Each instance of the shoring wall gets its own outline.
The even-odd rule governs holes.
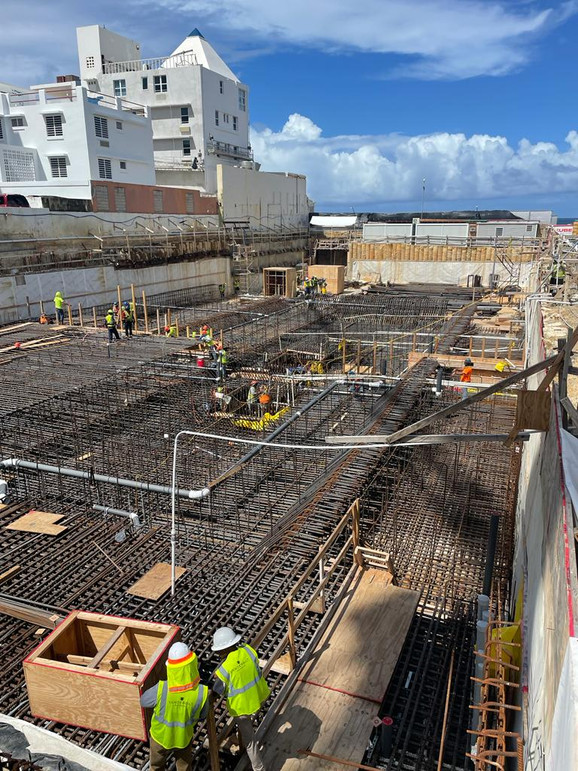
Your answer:
[[[576,703],[578,699],[575,641],[576,630],[574,617],[577,609],[578,586],[573,538],[571,503],[564,493],[559,436],[560,422],[559,406],[556,396],[553,400],[550,429],[547,433],[534,435],[524,446],[521,468],[517,514],[513,596],[523,603],[522,617],[523,659],[521,677],[523,714],[517,730],[522,730],[525,740],[525,770],[530,771],[567,771],[577,765],[567,765],[569,756],[578,761],[578,734],[576,723]],[[545,358],[542,335],[540,306],[537,302],[527,301],[527,324],[528,366]],[[535,388],[543,376],[542,372],[530,380],[529,388]],[[574,666],[574,679],[567,680]],[[574,712],[568,712],[568,704],[573,705]]]

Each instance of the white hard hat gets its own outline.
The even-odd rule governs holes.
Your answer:
[[[217,629],[213,636],[212,651],[222,651],[237,644],[241,639],[241,635],[234,632],[234,630],[229,627],[222,627]]]
[[[168,659],[170,662],[177,661],[188,656],[191,652],[189,648],[185,643],[181,642],[176,642],[170,647],[168,655]]]

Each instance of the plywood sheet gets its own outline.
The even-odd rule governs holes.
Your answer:
[[[37,533],[41,533],[49,535],[57,535],[66,530],[66,527],[54,524],[64,516],[48,512],[32,510],[31,511],[9,524],[5,529]]]
[[[419,599],[419,593],[391,585],[389,574],[384,570],[372,569],[364,572],[353,593],[344,601],[344,605],[333,619],[320,644],[320,655],[304,668],[301,679],[362,696],[367,699],[381,702],[398,659]]]
[[[378,707],[369,702],[308,684],[301,683],[293,693],[271,725],[264,739],[264,761],[266,767],[280,771],[312,771],[322,769],[334,770],[338,767],[332,763],[298,754],[298,749],[309,749],[318,753],[327,754],[347,760],[360,762],[371,733],[373,718],[377,715]]]
[[[134,584],[127,591],[127,593],[137,596],[155,600],[160,598],[171,586],[171,565],[168,563],[157,563]],[[176,566],[176,577],[177,579],[186,572],[185,568]]]

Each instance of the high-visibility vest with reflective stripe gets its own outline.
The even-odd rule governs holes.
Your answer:
[[[216,676],[225,684],[228,709],[232,716],[251,715],[257,712],[270,694],[270,690],[260,670],[256,651],[247,645],[242,645],[228,655],[216,672]]]
[[[209,694],[207,686],[200,684],[192,689],[170,691],[167,680],[158,683],[157,694],[157,700],[154,710],[150,728],[150,735],[159,744],[166,749],[186,748],[192,740],[195,725],[198,721]]]

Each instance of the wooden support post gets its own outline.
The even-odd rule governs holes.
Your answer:
[[[207,718],[207,728],[209,749],[210,763],[211,771],[220,771],[219,751],[214,710],[214,705],[212,695],[209,696],[210,702]]]
[[[360,372],[361,360],[361,340],[358,341],[357,352],[357,365],[356,370],[357,368],[357,374],[361,373]]]
[[[342,369],[343,373],[345,373],[346,361],[346,350],[347,342],[345,338],[343,338],[341,342],[342,342]]]
[[[495,343],[494,350],[494,358],[498,358],[499,351],[498,349],[499,345],[499,341],[497,338]]]
[[[160,310],[158,307],[156,312],[157,320],[157,334],[160,335],[161,333],[160,311]]]
[[[473,353],[473,339],[471,335],[469,337],[469,356],[472,357]]]
[[[393,371],[394,348],[394,343],[392,338],[389,344],[389,356],[390,364],[389,362],[388,372],[392,373]]]
[[[376,373],[377,365],[377,343],[378,342],[374,341],[373,346],[373,357],[372,370],[372,374],[378,374]]]
[[[145,332],[149,334],[149,327],[147,307],[145,290],[143,288],[142,292],[143,312],[145,328]]]
[[[39,303],[40,307],[40,314],[43,315],[44,315],[45,311],[44,310],[44,304],[42,300],[41,299]]]
[[[96,308],[97,307],[93,306],[93,320],[94,328],[96,329],[98,328],[98,324]]]
[[[166,319],[166,326],[167,326],[171,327],[172,323],[171,313],[171,309],[169,308],[167,308]]]
[[[321,586],[324,580],[325,574],[325,564],[324,551],[322,546],[319,546],[320,559],[319,562],[319,580]],[[324,613],[326,609],[325,598],[325,593],[322,588],[319,595],[319,604],[321,613]]]
[[[78,309],[79,323],[81,327],[84,326],[83,321],[83,316],[81,303],[78,303]]]
[[[70,304],[68,304],[67,306],[68,314],[68,318],[69,324],[71,327],[73,323],[72,314],[72,309]]]
[[[117,285],[118,307],[118,311],[117,324],[122,327],[122,313],[121,315],[122,302],[121,289],[120,285]]]
[[[186,336],[188,340],[190,337],[190,326],[188,325],[186,325]]]
[[[485,356],[486,339],[484,336],[482,339],[481,358],[484,358]]]
[[[352,542],[354,553],[354,561],[359,567],[363,567],[363,556],[359,550],[360,544],[360,518],[359,499],[356,499],[351,507],[352,523]]]
[[[131,297],[133,317],[134,331],[138,331],[138,325],[137,308],[136,301],[134,284],[131,284]]]
[[[288,633],[289,649],[290,671],[294,670],[296,663],[295,627],[294,618],[293,596],[289,596],[287,600],[288,620]]]

